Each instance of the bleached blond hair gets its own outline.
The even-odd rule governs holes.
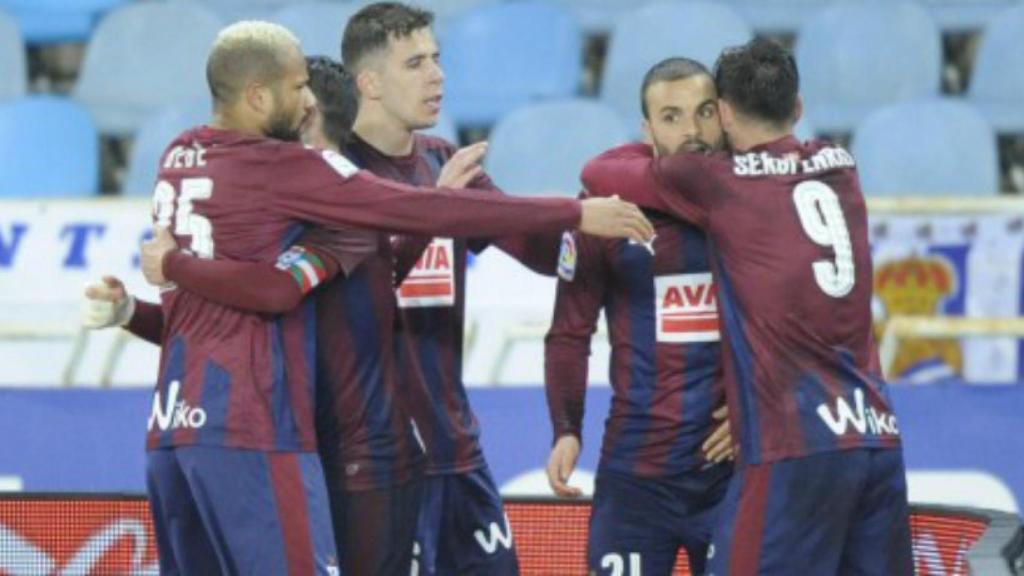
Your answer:
[[[208,57],[206,70],[207,80],[215,105],[233,103],[248,83],[256,81],[271,85],[283,76],[285,57],[293,50],[301,51],[300,43],[294,34],[284,26],[264,21],[240,21],[226,27],[219,32]]]

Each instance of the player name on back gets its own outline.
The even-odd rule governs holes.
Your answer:
[[[765,152],[754,152],[733,156],[734,170],[736,176],[750,177],[765,176],[788,176],[802,174],[814,174],[834,169],[855,167],[854,157],[844,149],[836,147],[827,147],[820,150],[810,157],[802,159],[796,153],[788,153],[782,156],[778,156]]]

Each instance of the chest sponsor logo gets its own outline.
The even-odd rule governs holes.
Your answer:
[[[168,385],[166,402],[163,403],[159,389],[154,395],[151,415],[148,422],[148,430],[152,431],[155,427],[162,431],[184,428],[197,429],[203,427],[207,419],[206,412],[201,408],[189,406],[183,399],[179,401],[180,384],[176,379]]]
[[[435,238],[422,253],[415,266],[397,290],[398,305],[402,308],[431,307],[449,307],[455,304],[455,275],[454,266],[455,262],[454,243],[451,238]]]
[[[678,343],[716,342],[720,340],[719,323],[716,292],[711,273],[704,273],[661,276],[655,278],[656,337],[658,342]]]

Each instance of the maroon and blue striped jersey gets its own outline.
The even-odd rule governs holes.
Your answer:
[[[823,141],[800,142],[787,136],[743,153],[683,154],[654,159],[646,146],[631,145],[612,149],[586,165],[582,177],[587,190],[596,195],[617,194],[636,203],[676,215],[704,228],[711,244],[711,264],[717,285],[723,333],[723,371],[732,427],[742,461],[755,464],[834,450],[899,446],[900,439],[884,379],[880,370],[871,319],[872,271],[867,235],[867,215],[854,160],[848,152]]]
[[[602,308],[605,312],[608,338],[611,345],[610,378],[613,394],[602,446],[600,467],[627,474],[651,477],[677,476],[705,465],[700,448],[716,424],[711,413],[725,401],[719,373],[720,335],[716,292],[710,269],[707,243],[700,229],[654,211],[646,212],[656,231],[652,254],[648,247],[627,241],[610,241],[581,234],[567,235],[564,244],[553,321],[545,342],[545,384],[555,438],[569,433],[580,438],[591,340]]]
[[[490,244],[490,240],[411,236],[394,237],[398,321],[396,325],[395,352],[402,400],[415,421],[428,453],[428,475],[470,471],[482,467],[484,460],[479,441],[479,425],[468,401],[462,378],[462,363],[467,258],[469,251],[480,252]],[[449,142],[417,134],[410,155],[399,157],[385,155],[357,137],[346,149],[346,155],[360,166],[381,177],[418,186],[434,185],[443,166],[456,150]],[[557,259],[559,233],[494,238],[493,243],[535,270],[553,273]],[[500,192],[486,175],[481,175],[468,186],[485,197],[501,196]]]
[[[302,223],[358,226],[409,233],[429,234],[441,231],[470,236],[496,231],[505,234],[576,226],[580,208],[572,202],[549,200],[539,202],[494,198],[458,191],[427,191],[384,180],[360,170],[339,154],[309,149],[296,144],[201,126],[179,135],[163,155],[154,194],[154,222],[169,227],[179,244],[199,257],[270,263],[302,233]],[[149,425],[148,448],[201,444],[265,450],[311,450],[316,448],[314,427],[316,354],[313,304],[293,313],[275,319],[217,304],[185,291],[167,289],[161,295],[164,317],[160,368]]]

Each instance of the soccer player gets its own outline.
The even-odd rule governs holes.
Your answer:
[[[306,306],[280,318],[269,318],[219,305],[184,291],[164,290],[161,366],[149,426],[147,483],[160,546],[161,571],[168,573],[335,573],[324,486],[314,431],[312,307]],[[556,230],[577,225],[643,237],[650,234],[645,220],[623,204],[589,205],[553,199],[531,201],[490,197],[452,191],[423,190],[383,181],[359,170],[339,154],[308,149],[294,142],[315,103],[307,84],[307,67],[297,40],[285,28],[267,23],[241,22],[221,31],[207,61],[207,76],[215,103],[212,124],[179,134],[165,152],[154,193],[155,222],[160,226],[172,226],[176,240],[199,257],[270,261],[299,234],[303,221],[327,226],[340,224],[424,234],[446,231],[461,235]],[[347,248],[330,251],[341,267],[359,260]]]
[[[700,229],[659,212],[647,211],[657,233],[652,247],[579,235],[566,235],[553,320],[545,344],[545,383],[555,438],[547,470],[549,482],[558,496],[578,496],[579,490],[566,484],[579,456],[590,344],[602,308],[606,314],[612,350],[610,378],[613,389],[611,411],[607,421],[590,520],[587,563],[590,574],[671,575],[679,549],[685,547],[693,574],[702,574],[717,510],[730,476],[728,422],[716,422],[713,412],[725,402],[719,381],[719,333],[716,292],[711,276],[707,243]],[[703,65],[687,58],[670,58],[655,65],[645,75],[640,92],[645,140],[658,158],[679,151],[718,151],[724,145],[713,78]],[[709,458],[701,449],[714,429],[721,429]]]
[[[726,495],[709,554],[708,572],[717,576],[757,574],[851,574],[908,575],[913,573],[905,476],[899,432],[879,366],[871,325],[871,262],[867,236],[867,217],[854,159],[846,151],[822,141],[798,142],[791,131],[801,112],[798,72],[793,57],[773,42],[758,40],[722,52],[714,69],[722,126],[733,149],[731,153],[675,155],[653,159],[645,147],[625,146],[605,153],[585,166],[583,183],[592,194],[616,194],[677,216],[704,228],[713,247],[711,267],[717,284],[723,333],[724,378],[733,434],[739,441],[738,466]]]

